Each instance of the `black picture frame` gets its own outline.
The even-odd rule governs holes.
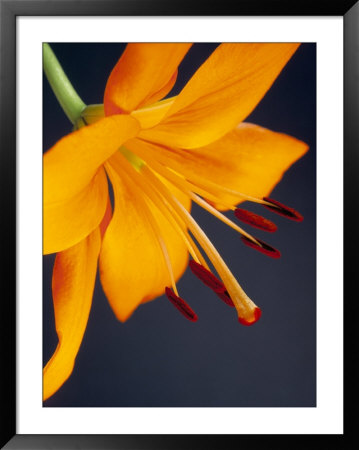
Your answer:
[[[1,308],[0,312],[1,378],[0,403],[2,411],[0,446],[9,449],[81,448],[92,449],[129,449],[240,448],[288,448],[288,444],[295,448],[313,448],[325,442],[325,447],[331,449],[350,448],[356,425],[355,407],[358,354],[357,342],[358,334],[355,324],[357,305],[353,283],[355,279],[356,237],[355,228],[358,223],[355,190],[359,157],[357,146],[359,135],[359,6],[357,0],[317,1],[299,0],[295,2],[272,0],[245,0],[213,2],[178,0],[67,0],[0,0],[0,48],[1,52],[0,79],[1,84],[0,111],[0,168],[2,227],[1,252],[3,258]],[[16,225],[16,16],[117,16],[264,16],[342,16],[344,20],[344,183],[345,233],[351,238],[344,242],[345,262],[344,279],[346,294],[354,292],[345,304],[345,348],[344,435],[90,435],[16,435]]]

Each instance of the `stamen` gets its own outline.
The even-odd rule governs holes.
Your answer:
[[[235,209],[235,216],[241,221],[261,230],[270,232],[274,232],[277,230],[277,226],[269,220],[261,216],[249,211],[239,208]]]
[[[166,287],[165,290],[166,295],[169,300],[188,320],[193,321],[193,322],[198,320],[198,316],[196,314],[190,307],[182,298],[178,296],[168,287]]]
[[[207,271],[204,267],[192,260],[189,261],[189,266],[192,272],[207,286],[216,292],[220,292],[225,291],[225,287],[223,283],[208,270]]]
[[[256,244],[252,241],[248,239],[244,236],[242,236],[241,239],[243,243],[252,248],[259,251],[260,252],[269,256],[276,259],[280,257],[281,255],[279,251],[273,247],[272,247],[261,240],[257,238],[255,239],[262,245],[260,246]]]
[[[171,212],[164,217],[172,217],[178,223],[182,222],[190,231],[206,253],[227,289],[220,296],[224,301],[228,300],[228,295],[232,299],[239,317],[247,322],[251,323],[257,320],[254,313],[257,308],[253,301],[248,297],[221,257],[219,253],[191,215],[186,209],[168,189],[166,185],[161,181],[156,172],[145,164],[140,168],[140,172],[136,172],[120,152],[118,152],[110,158],[110,162],[122,166],[124,162],[131,172],[131,175],[141,187],[143,191],[155,205],[160,204],[165,207]],[[207,266],[206,261],[200,261],[201,264]],[[259,242],[255,245],[260,246]]]
[[[262,199],[266,202],[270,203],[272,205],[264,204],[266,208],[273,212],[292,220],[299,222],[303,221],[303,216],[298,212],[296,210],[268,197],[265,197]]]
[[[137,184],[146,196],[163,214],[166,217],[185,243],[189,252],[194,259],[206,267],[208,266],[204,258],[191,237],[188,233],[183,223],[180,219],[178,221],[173,214],[169,213],[160,196],[158,196],[157,192],[148,188],[148,187],[140,175],[124,157],[123,153],[117,153],[110,158],[111,165],[115,167],[118,172],[123,170],[121,163],[125,162],[129,171],[131,172],[131,177],[135,179]],[[121,157],[121,161],[117,160]]]
[[[167,179],[184,192],[194,201],[203,208],[212,214],[227,225],[254,242],[254,243],[258,244],[258,242],[248,233],[233,222],[230,219],[220,212],[206,200],[203,199],[193,192],[189,183],[161,164],[156,162],[152,157],[148,157],[148,155],[143,155],[141,151],[138,152],[145,161],[148,166]],[[204,190],[204,197],[212,197],[214,196],[209,195]],[[215,201],[219,202],[221,201],[215,198]],[[229,208],[233,209],[235,208],[229,205]],[[269,225],[272,222],[267,221]],[[265,220],[263,217],[263,221]],[[274,227],[276,226],[272,224]]]
[[[191,197],[194,201],[216,217],[223,222],[238,232],[243,236],[252,241],[256,244],[258,244],[258,242],[251,235],[246,232],[241,228],[234,223],[223,214],[221,213],[215,208],[207,202],[195,194],[189,192],[188,195],[192,196]]]
[[[222,293],[217,293],[218,297],[225,303],[229,306],[231,307],[235,307],[235,306],[227,290],[226,290]]]
[[[186,164],[182,164],[182,161],[185,162],[191,154],[191,151],[177,148],[171,148],[159,143],[153,144],[153,143],[142,138],[136,138],[136,145],[140,142],[145,144],[141,150],[149,154],[160,163],[182,174],[189,180],[196,185],[204,189],[209,193],[216,196],[216,193],[220,192],[224,194],[228,194],[234,197],[238,197],[236,203],[238,203],[239,199],[261,204],[265,204],[264,199],[253,197],[249,195],[232,189],[203,178],[187,168]],[[216,202],[222,204],[227,205],[217,196]],[[137,147],[133,149],[137,153]]]
[[[192,183],[186,179],[180,176],[171,168],[166,167],[162,161],[158,161],[154,155],[150,152],[148,150],[145,145],[142,149],[141,145],[138,145],[138,140],[143,146],[143,141],[136,139],[136,145],[133,149],[142,159],[158,173],[173,183],[174,183],[187,191],[194,192],[200,195],[208,201],[212,205],[219,203],[225,206],[229,209],[234,210],[235,206],[231,204],[225,202],[217,196],[207,190],[203,189],[197,185]],[[132,148],[131,142],[126,144],[128,148]]]
[[[189,261],[189,266],[191,270],[204,284],[210,288],[228,305],[234,308],[234,304],[227,291],[222,281],[221,281],[214,275],[210,271],[206,269],[201,265],[192,260]]]
[[[255,320],[254,313],[256,306],[252,300],[248,297],[226,265],[218,252],[211,242],[197,223],[180,202],[165,187],[146,165],[142,170],[142,174],[148,178],[152,185],[173,207],[185,222],[194,236],[200,244],[208,256],[224,283],[234,303],[239,316],[249,321]]]

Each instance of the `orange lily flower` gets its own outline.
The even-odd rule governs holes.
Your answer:
[[[264,96],[300,44],[283,44],[221,44],[195,73],[178,96],[162,100],[175,84],[178,66],[190,48],[191,44],[129,44],[109,76],[104,95],[104,117],[91,116],[91,106],[83,113],[82,122],[86,125],[61,139],[44,156],[44,254],[56,253],[52,285],[58,346],[44,369],[44,400],[54,394],[70,376],[88,322],[98,262],[102,287],[117,318],[121,321],[127,320],[139,305],[166,293],[168,298],[185,317],[194,322],[198,317],[179,295],[176,283],[187,267],[190,253],[190,269],[224,301],[235,308],[241,324],[250,325],[258,321],[260,310],[244,291],[204,232],[190,214],[191,201],[195,202],[240,233],[244,243],[273,257],[279,257],[278,251],[245,231],[220,211],[233,210],[240,221],[268,231],[275,231],[272,222],[237,207],[243,200],[259,203],[273,211],[295,220],[302,220],[298,213],[267,197],[289,167],[307,151],[308,145],[292,137],[251,124],[243,122]],[[113,212],[109,194],[108,177],[114,193],[114,207]],[[207,256],[218,275],[213,274],[203,253]]]

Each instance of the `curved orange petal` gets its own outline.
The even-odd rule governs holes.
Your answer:
[[[107,204],[109,200],[107,178],[104,169],[100,168],[97,173],[87,186],[79,193],[70,199],[54,203],[45,203],[43,211],[43,254],[57,253],[71,247],[89,235],[100,223],[105,213]]]
[[[104,237],[100,255],[100,276],[104,291],[115,314],[119,320],[126,321],[141,302],[153,299],[164,293],[165,287],[170,285],[170,280],[158,242],[148,220],[147,216],[138,197],[138,191],[135,191],[128,181],[121,178],[110,168],[108,172],[113,186],[115,201],[113,217],[108,227]],[[175,278],[178,279],[183,273],[187,265],[188,253],[185,245],[169,222],[155,206],[146,202],[156,220],[168,250],[172,265]],[[178,199],[189,209],[190,203],[189,199],[172,187]]]
[[[165,96],[171,89],[175,83],[177,72],[177,68],[192,44],[184,43],[136,43],[132,44],[128,44],[124,52],[109,76],[106,87],[104,97],[104,105],[106,115],[116,114],[120,112],[130,112],[136,109],[155,102]]]
[[[177,97],[161,122],[152,129],[142,131],[140,136],[147,140],[161,143],[170,146],[185,148],[195,148],[206,145],[220,138],[248,116],[264,96],[299,45],[293,43],[235,44],[221,44],[197,71]]]
[[[171,90],[175,84],[177,79],[178,72],[177,68],[169,80],[161,89],[145,99],[144,101],[139,104],[139,108],[142,108],[153,104],[163,99]]]
[[[101,166],[125,141],[135,136],[139,129],[139,124],[136,119],[124,115],[105,118],[90,126],[81,129],[63,138],[52,147],[44,156],[44,185],[43,189],[44,199],[44,254],[58,252],[74,245],[95,229],[100,222],[105,212],[108,194],[106,176]]]
[[[101,240],[99,229],[97,229],[85,239],[73,247],[63,252],[57,254],[54,267],[52,286],[56,329],[59,341],[55,352],[45,367],[43,373],[43,399],[45,400],[54,394],[68,378],[72,372],[77,354],[81,344],[87,323],[91,306]]]
[[[135,136],[139,130],[139,125],[136,119],[127,115],[119,115],[105,118],[89,126],[84,127],[64,137],[45,153],[43,162],[44,166],[44,204],[53,203],[70,199],[81,191],[89,184],[99,168],[125,141]]]
[[[164,117],[174,101],[176,97],[172,97],[152,104],[148,107],[136,110],[131,113],[131,116],[135,117],[139,122],[142,129],[147,128],[151,128],[158,124]]]
[[[307,151],[308,147],[305,143],[285,134],[275,132],[259,126],[247,123],[243,123],[217,141],[209,145],[192,150],[172,149],[162,146],[144,142],[139,139],[135,139],[128,142],[128,147],[134,151],[137,146],[141,146],[142,150],[151,152],[151,156],[191,180],[201,178],[217,185],[243,193],[253,197],[261,198],[268,195],[281,179],[285,171]],[[242,201],[240,197],[232,195],[215,188],[211,185],[208,189],[226,204],[236,204]],[[227,209],[220,205],[215,205],[221,209]]]

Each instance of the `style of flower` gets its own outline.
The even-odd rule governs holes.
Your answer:
[[[298,221],[302,218],[297,212],[267,197],[287,169],[307,151],[307,145],[292,137],[251,124],[243,122],[264,96],[300,44],[285,43],[281,44],[221,44],[194,74],[178,96],[162,100],[175,84],[178,66],[190,48],[191,44],[129,44],[108,78],[104,96],[104,117],[98,117],[98,107],[87,107],[80,121],[84,126],[61,139],[44,156],[44,254],[57,253],[53,271],[52,285],[58,346],[44,369],[44,400],[54,394],[70,376],[86,327],[90,310],[98,262],[102,287],[117,318],[124,322],[141,303],[151,300],[164,294],[188,320],[197,321],[197,315],[179,295],[176,283],[189,263],[192,272],[229,305],[235,307],[240,323],[251,326],[260,316],[260,310],[243,290],[211,242],[190,213],[191,202],[195,202],[241,234],[244,243],[270,256],[279,257],[279,252],[264,242],[251,236],[220,211],[233,210],[238,219],[252,226],[272,232],[276,229],[274,223],[236,206],[243,201],[256,202],[277,213]],[[114,208],[112,212],[107,176],[111,183],[114,194]],[[219,276],[213,274],[204,253]]]

